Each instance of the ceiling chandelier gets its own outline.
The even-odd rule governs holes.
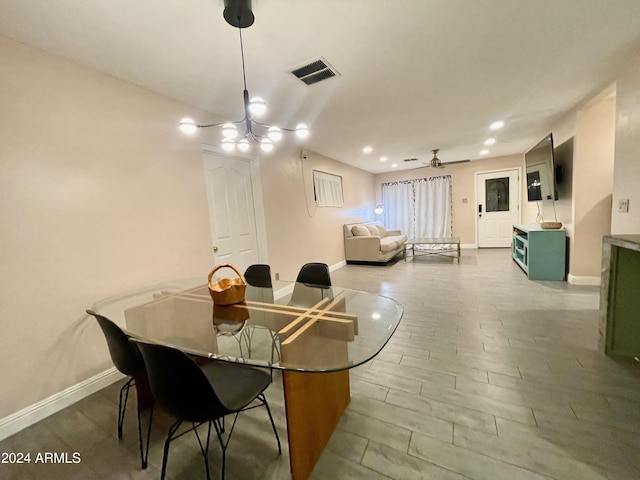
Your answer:
[[[193,134],[198,128],[221,127],[222,135],[221,148],[231,153],[236,147],[241,151],[245,152],[250,149],[250,140],[260,145],[263,151],[268,152],[272,150],[275,142],[279,141],[283,136],[283,132],[294,132],[300,138],[305,138],[309,133],[308,127],[304,124],[298,124],[295,129],[286,128],[262,123],[255,120],[253,116],[259,116],[266,111],[265,101],[259,97],[249,98],[246,81],[242,35],[242,29],[251,26],[254,22],[251,0],[224,0],[224,7],[223,16],[226,22],[232,26],[238,28],[239,34],[242,65],[243,83],[244,87],[243,92],[244,118],[239,121],[200,125],[189,118],[185,118],[180,121],[180,128],[184,133]]]

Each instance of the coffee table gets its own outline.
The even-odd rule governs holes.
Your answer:
[[[424,255],[435,255],[451,257],[455,256],[460,263],[460,237],[442,237],[438,238],[434,237],[432,238],[409,238],[405,243],[405,247],[403,251],[403,256],[405,263],[407,258],[407,252],[410,248],[413,257]],[[416,245],[422,246],[426,246],[427,248],[415,250]],[[447,245],[447,247],[442,247],[440,246]]]

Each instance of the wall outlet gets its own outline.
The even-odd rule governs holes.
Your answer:
[[[629,209],[629,199],[623,199],[618,202],[618,212],[621,213],[628,213]]]
[[[275,273],[275,280],[279,280],[280,278],[280,277],[279,273]]]

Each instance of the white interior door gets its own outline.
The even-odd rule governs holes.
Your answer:
[[[519,223],[520,195],[520,177],[518,169],[507,170],[477,174],[476,203],[477,207],[478,247],[510,247],[512,239],[512,225]]]
[[[250,165],[249,161],[225,156],[208,151],[204,151],[205,171],[209,205],[211,232],[215,263],[230,263],[236,266],[242,272],[251,264],[259,262],[255,208]],[[229,272],[221,272],[228,276]]]

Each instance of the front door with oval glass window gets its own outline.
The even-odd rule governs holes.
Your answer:
[[[478,247],[507,247],[511,246],[513,225],[519,223],[519,173],[517,169],[477,174],[477,197],[476,201],[478,233]]]

